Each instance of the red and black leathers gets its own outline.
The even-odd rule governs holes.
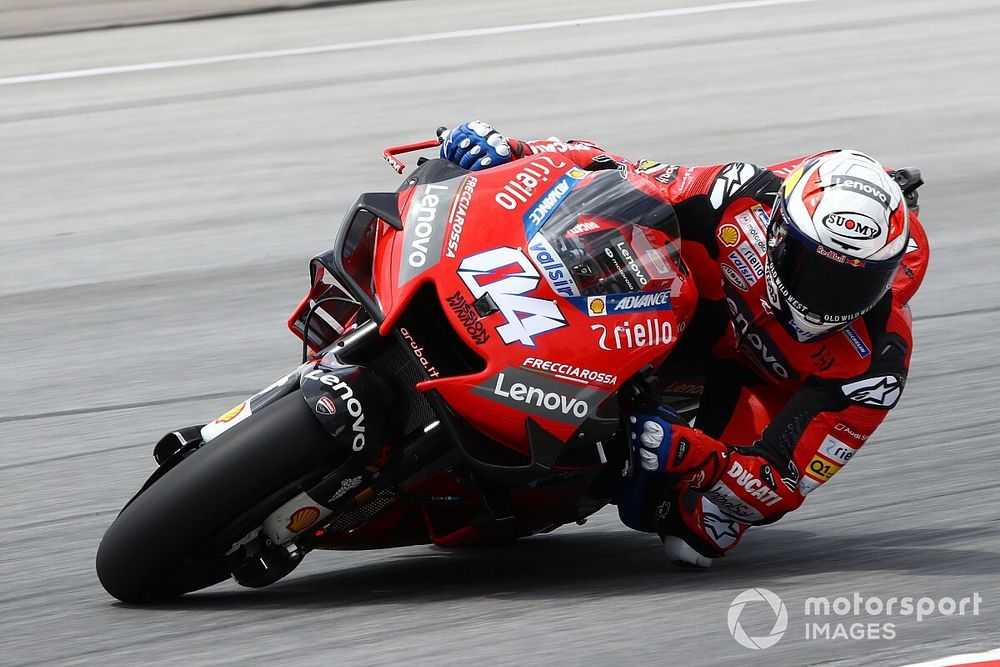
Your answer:
[[[606,152],[589,142],[549,140],[511,143],[514,155],[556,150],[586,169],[614,168],[643,190],[674,205],[681,225],[682,252],[701,294],[696,316],[662,372],[675,385],[687,376],[686,364],[704,376],[704,389],[695,429],[682,426],[671,428],[671,444],[685,453],[680,461],[670,458],[664,472],[679,474],[682,481],[658,511],[663,531],[681,536],[705,555],[717,556],[734,546],[749,525],[768,524],[800,506],[808,494],[823,484],[855,456],[900,397],[906,378],[912,348],[909,300],[923,279],[929,254],[926,237],[914,211],[910,211],[911,241],[890,292],[869,312],[843,329],[802,343],[773,315],[765,285],[766,230],[776,190],[802,158],[766,168],[742,162],[696,168],[645,161],[634,162]]]

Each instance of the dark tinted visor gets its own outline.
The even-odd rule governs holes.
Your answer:
[[[816,316],[824,322],[840,322],[855,319],[873,307],[889,288],[899,265],[899,258],[882,261],[859,260],[817,243],[786,223],[782,205],[778,202],[772,215],[768,256],[779,283],[778,289],[789,305],[802,313]]]

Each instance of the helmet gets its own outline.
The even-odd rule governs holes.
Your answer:
[[[807,159],[785,179],[777,195],[768,229],[766,279],[768,299],[786,328],[800,340],[808,340],[843,327],[872,309],[889,290],[905,250],[909,233],[908,213],[900,188],[877,161],[857,151],[839,150],[820,154]]]

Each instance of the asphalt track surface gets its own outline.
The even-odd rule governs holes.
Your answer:
[[[505,2],[502,13],[491,13],[492,2],[392,2],[0,42],[0,314],[0,508],[0,654],[4,663],[219,663],[291,660],[302,663],[675,664],[895,664],[994,647],[1000,622],[1000,517],[996,453],[1000,276],[995,194],[1000,177],[998,4],[991,1],[817,1],[710,11],[386,43],[311,53],[12,83],[11,77],[339,44],[687,6],[695,2]],[[514,136],[589,137],[621,153],[693,165],[741,159],[766,162],[830,146],[857,146],[894,165],[917,164],[925,174],[922,215],[932,242],[932,266],[913,307],[916,345],[910,378],[901,403],[858,458],[793,516],[750,534],[741,547],[706,573],[675,572],[662,559],[658,540],[621,528],[614,513],[506,548],[450,552],[421,547],[379,552],[313,553],[293,575],[269,589],[254,592],[228,583],[159,608],[135,608],[112,601],[95,578],[92,561],[102,532],[152,468],[151,444],[170,427],[212,418],[294,365],[299,351],[283,320],[307,287],[307,258],[327,248],[341,213],[360,192],[394,188],[399,180],[379,158],[382,147],[427,138],[435,127],[481,116]],[[806,597],[983,597],[976,616],[805,618]],[[736,644],[727,629],[727,611],[736,594],[755,586],[775,591],[788,606],[788,631],[777,645],[756,652]],[[806,621],[895,623],[895,639],[806,639]],[[751,635],[765,634],[772,624],[758,604],[740,618]]]

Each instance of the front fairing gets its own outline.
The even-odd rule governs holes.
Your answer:
[[[606,410],[620,385],[646,365],[655,364],[669,353],[693,311],[698,296],[681,263],[676,219],[670,205],[646,194],[616,171],[586,172],[556,153],[535,155],[488,171],[469,173],[437,160],[418,169],[400,192],[402,232],[386,227],[376,246],[374,287],[382,313],[381,333],[401,330],[423,367],[434,369],[417,389],[437,391],[455,412],[483,434],[527,455],[529,449],[527,416],[561,441],[582,433],[584,425]],[[423,330],[419,321],[443,317],[455,339]],[[480,363],[449,364],[456,357],[472,354]]]

